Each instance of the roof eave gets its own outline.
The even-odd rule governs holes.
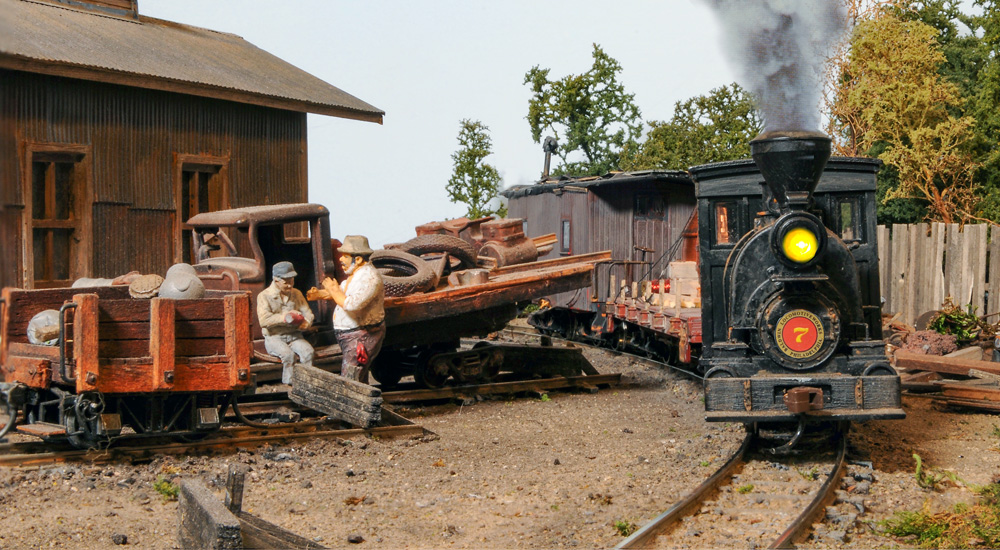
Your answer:
[[[331,105],[279,97],[267,96],[229,88],[224,88],[198,83],[129,73],[93,67],[27,58],[15,55],[0,53],[0,69],[8,69],[113,84],[178,93],[260,106],[383,124],[383,111],[374,112],[362,111]]]

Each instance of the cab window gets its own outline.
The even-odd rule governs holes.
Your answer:
[[[736,204],[733,202],[721,202],[715,204],[713,216],[714,230],[714,244],[721,245],[735,244],[739,237]]]

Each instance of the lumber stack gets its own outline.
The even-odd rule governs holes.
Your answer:
[[[932,399],[950,406],[979,409],[985,411],[1000,412],[1000,363],[965,358],[970,354],[963,350],[944,356],[929,356],[897,350],[895,354],[896,367],[902,371],[901,378],[903,390],[912,393],[930,393]],[[979,354],[972,353],[973,356],[981,357],[981,350],[974,348]]]

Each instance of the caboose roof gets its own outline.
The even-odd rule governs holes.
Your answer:
[[[31,0],[0,0],[0,68],[181,93],[263,106],[381,123],[384,112],[257,47],[238,36],[143,16],[133,12],[118,14],[112,10],[98,11],[83,9],[84,2],[62,4]]]
[[[580,189],[587,190],[642,182],[647,183],[653,180],[660,180],[666,183],[674,183],[691,186],[693,182],[688,172],[673,170],[647,170],[628,172],[614,172],[601,176],[570,177],[566,176],[552,177],[534,184],[513,186],[504,190],[499,193],[509,199],[548,193],[556,193]]]

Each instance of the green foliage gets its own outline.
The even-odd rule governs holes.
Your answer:
[[[952,511],[933,514],[927,512],[897,511],[892,518],[878,523],[884,533],[893,536],[911,538],[919,546],[923,548],[1000,548],[1000,506],[997,501],[1000,496],[1000,485],[994,483],[975,490],[980,496],[980,503],[972,505],[956,504]]]
[[[939,485],[947,481],[957,486],[961,481],[955,473],[951,472],[930,471],[924,468],[921,457],[915,453],[912,456],[916,462],[915,471],[915,479],[920,487],[933,490],[939,490]]]
[[[179,493],[179,486],[173,483],[161,476],[158,478],[153,487],[156,492],[161,495],[164,501],[172,501],[177,500]]]
[[[551,401],[551,399],[547,393],[543,393],[540,397],[539,400],[543,402],[547,402]]]
[[[627,520],[615,520],[614,523],[614,527],[622,537],[627,537],[637,530],[637,525]]]
[[[465,119],[460,122],[461,128],[458,136],[459,150],[452,154],[453,164],[453,174],[449,180],[446,187],[451,202],[467,204],[467,217],[474,219],[494,214],[502,217],[506,217],[506,207],[502,204],[498,210],[491,210],[489,205],[499,194],[501,179],[499,173],[495,167],[483,161],[492,153],[492,142],[489,132],[489,128],[480,122]]]
[[[928,329],[943,334],[955,335],[959,341],[970,341],[978,337],[984,327],[984,323],[975,313],[976,307],[970,304],[966,306],[966,310],[953,304],[951,298],[947,298],[938,314],[928,323]]]
[[[840,68],[839,79],[832,108],[836,137],[849,144],[848,150],[875,153],[898,173],[898,185],[882,185],[883,200],[917,198],[926,202],[928,217],[945,222],[964,221],[973,217],[977,198],[971,179],[977,166],[972,154],[974,119],[959,114],[964,103],[958,87],[940,76],[939,70],[946,62],[935,28],[920,21],[903,19],[887,14],[876,19],[861,22],[855,27],[847,62]]]
[[[528,120],[534,141],[540,144],[543,133],[551,133],[560,144],[556,153],[563,163],[553,169],[553,174],[588,175],[599,175],[618,169],[621,152],[626,145],[635,142],[641,135],[641,114],[634,101],[634,94],[626,93],[624,86],[617,81],[623,67],[594,43],[592,56],[594,61],[589,71],[579,75],[569,75],[557,80],[549,80],[550,69],[541,69],[537,65],[526,73],[523,83],[531,87],[532,97],[529,101]],[[569,157],[579,158],[580,154],[584,159],[571,161]]]
[[[808,470],[804,470],[796,469],[797,473],[804,479],[807,481],[813,481],[817,480],[819,474],[818,467],[814,467]]]
[[[654,121],[649,123],[650,130],[646,141],[640,144],[627,146],[622,156],[621,170],[670,169],[684,170],[695,165],[750,157],[749,141],[762,131],[761,117],[755,107],[751,96],[737,83],[710,90],[708,95],[697,96],[675,104],[674,116],[667,122]]]
[[[752,484],[746,484],[742,486],[740,486],[736,491],[740,494],[747,494],[751,493],[754,489],[754,485]]]

